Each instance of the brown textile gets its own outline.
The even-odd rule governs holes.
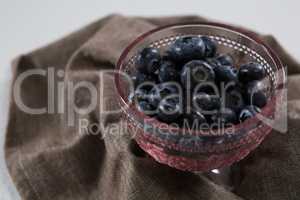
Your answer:
[[[300,64],[293,60],[289,55],[276,41],[272,36],[260,35],[280,56],[284,64],[288,66],[289,78],[288,85],[290,92],[288,106],[289,110],[288,127],[288,134],[282,134],[274,132],[267,137],[263,144],[239,164],[241,172],[241,182],[236,187],[235,191],[231,192],[212,182],[204,176],[186,172],[182,172],[160,164],[145,155],[128,136],[126,132],[120,137],[112,134],[102,135],[80,134],[78,127],[78,119],[87,118],[92,123],[102,122],[108,127],[120,124],[119,115],[100,115],[96,111],[88,115],[75,115],[75,126],[69,127],[66,122],[67,118],[66,114],[51,114],[30,115],[21,111],[12,97],[5,145],[7,165],[11,176],[17,188],[23,199],[34,200],[73,199],[132,199],[187,199],[224,200],[245,199],[273,200],[300,199],[300,86]],[[64,78],[56,77],[56,84],[62,80],[76,82],[82,80],[90,81],[99,88],[104,85],[104,96],[100,100],[109,108],[116,107],[115,91],[112,78],[108,77],[100,82],[98,75],[100,70],[113,68],[122,51],[130,42],[142,33],[161,25],[189,22],[200,22],[208,20],[195,16],[152,18],[128,17],[112,15],[93,23],[74,33],[58,41],[16,59],[13,64],[14,81],[23,72],[33,69],[45,69],[52,67],[66,71]],[[21,89],[21,97],[26,105],[36,108],[47,106],[47,96],[48,90],[46,77],[40,76],[31,76],[23,82]],[[85,105],[89,100],[86,94],[78,90],[75,100],[76,105]],[[55,108],[60,100],[55,100]]]

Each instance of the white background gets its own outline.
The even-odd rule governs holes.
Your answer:
[[[18,194],[12,184],[6,169],[3,157],[3,148],[8,106],[9,82],[11,77],[10,66],[11,59],[22,53],[25,53],[59,38],[76,29],[108,14],[115,13],[120,13],[124,15],[132,15],[155,16],[183,14],[196,14],[223,21],[242,25],[253,29],[262,33],[273,34],[294,57],[300,59],[299,37],[300,33],[299,23],[300,17],[300,3],[296,0],[250,0],[246,1],[242,0],[228,0],[224,1],[208,0],[126,0],[119,1],[113,0],[102,1],[98,0],[83,1],[68,0],[17,0],[0,0],[0,114],[0,191],[0,200],[19,199]]]

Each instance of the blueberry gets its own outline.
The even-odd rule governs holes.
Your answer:
[[[234,64],[233,59],[230,55],[226,54],[221,54],[223,55],[219,55],[216,57],[209,57],[204,60],[207,62],[214,68],[221,66],[233,66]]]
[[[260,108],[264,107],[267,103],[267,97],[264,85],[265,84],[261,81],[251,81],[253,82],[249,82],[246,86],[246,90],[245,97],[248,104],[256,106]]]
[[[157,107],[162,100],[166,97],[172,95],[178,95],[179,93],[179,88],[174,85],[167,82],[166,83],[162,83],[157,85],[151,89],[150,94],[150,101],[153,106]]]
[[[225,84],[232,83],[236,83],[238,81],[237,74],[237,70],[236,68],[229,65],[223,65],[221,66],[215,67],[214,70],[216,76],[216,80],[219,84],[223,83]]]
[[[158,110],[158,116],[157,114],[158,119],[164,122],[168,123],[173,122],[181,116],[182,112],[182,108],[180,102],[179,97],[166,97],[159,103]]]
[[[131,103],[135,103],[140,111],[143,112],[147,112],[152,111],[156,108],[155,107],[151,105],[150,101],[150,97],[151,97],[148,90],[144,88],[139,88],[134,91],[134,92],[129,95],[129,102]],[[145,113],[148,114],[150,113]]]
[[[188,62],[184,67],[181,72],[181,83],[186,87],[188,87],[190,85],[193,87],[197,86],[197,85],[202,83],[213,82],[215,79],[215,74],[213,68],[206,62],[198,60],[195,60]]]
[[[166,53],[165,61],[166,60],[170,60],[178,64],[179,63],[180,65],[185,62],[186,62],[187,58],[185,58],[185,55],[183,53],[183,49],[174,43],[174,44],[170,46]]]
[[[263,108],[267,103],[267,98],[264,92],[259,91],[259,92],[253,94],[252,98],[251,105],[254,105],[260,108]]]
[[[137,57],[136,64],[138,68],[138,70],[146,74],[153,74],[159,68],[161,60],[161,57],[159,52],[158,49],[149,47],[148,48],[144,48],[138,55]]]
[[[185,113],[184,116],[184,125],[187,126],[187,125],[190,127],[183,127],[186,128],[195,128],[193,127],[199,128],[200,125],[201,127],[201,124],[206,124],[208,123],[204,115],[200,112],[198,112],[193,110],[189,113]]]
[[[200,38],[196,36],[187,36],[176,40],[170,47],[167,51],[167,55],[169,58],[177,63],[184,63],[190,60],[199,59],[201,59],[205,57],[205,50],[206,48],[203,40]]]
[[[216,58],[206,58],[205,61],[206,62],[211,66],[212,66],[213,69],[219,66],[220,66],[220,64]]]
[[[147,100],[148,96],[149,95],[147,90],[143,88],[142,88],[135,90],[134,95],[135,96],[137,100]]]
[[[261,112],[261,111],[258,107],[254,106],[247,106],[240,112],[239,117],[239,121],[242,122],[246,120],[247,119],[254,117],[256,114]]]
[[[217,47],[215,43],[208,37],[204,36],[202,36],[201,39],[203,42],[205,46],[205,57],[214,57],[216,53]]]
[[[200,84],[196,87],[195,87],[193,91],[195,92],[193,93],[205,93],[211,95],[215,95],[219,94],[219,90],[215,83],[213,82],[209,82],[201,84]]]
[[[221,65],[224,65],[233,66],[234,62],[233,63],[233,59],[230,55],[226,54],[222,54],[224,55],[220,55],[216,57],[216,61]]]
[[[223,125],[236,124],[237,122],[237,116],[233,109],[227,108],[223,108],[217,113],[212,115],[211,118],[212,122],[215,123],[220,123],[220,125],[225,124]]]
[[[177,71],[179,71],[183,68],[183,64],[179,62],[175,62],[174,59],[172,59],[168,53],[169,52],[165,52],[162,56],[161,64],[162,66],[165,62],[169,63],[168,62],[172,63],[172,64]]]
[[[220,99],[219,97],[215,95],[211,95],[204,93],[199,93],[193,96],[193,106],[195,110],[202,112],[206,114],[211,114],[212,112],[210,111],[215,111],[220,109],[221,103]]]
[[[156,108],[149,103],[148,101],[142,100],[143,101],[138,101],[137,103],[137,107],[140,112],[142,112],[147,115],[152,116],[156,113]]]
[[[176,65],[169,61],[164,61],[160,67],[158,75],[159,81],[161,82],[178,81],[179,79],[179,73],[176,69]]]
[[[266,77],[266,71],[264,67],[261,64],[253,62],[250,62],[250,63],[242,65],[239,70],[238,75],[239,81],[243,83],[247,83],[251,81],[258,80],[260,80]]]
[[[154,84],[157,82],[157,77],[156,79],[155,75],[151,75],[143,73],[139,71],[135,74],[136,75],[132,77],[135,87],[137,87],[146,82],[150,82]],[[150,83],[149,88],[151,88],[150,84],[151,85]]]
[[[245,105],[245,104],[242,91],[238,88],[233,88],[235,89],[230,90],[225,93],[225,105],[226,107],[231,109],[238,113],[242,110]]]

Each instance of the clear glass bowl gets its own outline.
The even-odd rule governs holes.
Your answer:
[[[115,73],[115,82],[118,95],[118,100],[123,112],[123,118],[140,147],[156,160],[159,162],[181,170],[192,171],[207,171],[227,166],[242,159],[246,156],[259,145],[272,129],[272,127],[264,123],[259,116],[265,117],[273,120],[276,107],[283,94],[281,92],[285,85],[285,70],[277,55],[254,34],[239,28],[217,23],[203,23],[201,24],[195,24],[175,25],[157,28],[146,33],[139,37],[134,41],[124,50],[117,64],[117,69],[119,73]],[[136,72],[135,63],[136,55],[144,48],[150,46],[160,49],[162,52],[178,38],[191,35],[196,36],[208,36],[218,44],[218,53],[223,53],[230,54],[234,58],[236,66],[252,61],[260,63],[264,66],[267,72],[267,92],[270,97],[268,102],[260,114],[246,121],[231,128],[229,133],[227,129],[217,133],[214,131],[188,131],[180,128],[172,127],[146,115],[136,109],[135,105],[129,103],[128,97],[132,88],[128,81],[122,74],[126,72],[129,76]]]

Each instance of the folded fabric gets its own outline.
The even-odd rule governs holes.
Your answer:
[[[298,132],[300,128],[300,66],[278,43],[272,36],[257,35],[278,53],[284,64],[288,66],[288,89],[293,92],[288,95],[288,134],[283,134],[273,131],[258,148],[242,161],[238,163],[241,173],[240,183],[236,185],[234,191],[229,191],[202,175],[179,171],[158,163],[146,155],[129,136],[127,130],[123,125],[119,114],[103,114],[95,111],[88,114],[74,114],[60,103],[70,99],[61,99],[62,95],[57,97],[57,88],[61,83],[66,82],[75,84],[81,81],[87,81],[95,86],[101,95],[96,105],[104,104],[106,109],[113,109],[118,107],[115,95],[114,81],[113,77],[106,76],[101,78],[99,74],[102,70],[113,69],[124,48],[138,36],[145,32],[162,25],[181,23],[201,22],[209,20],[195,16],[148,18],[112,15],[99,20],[64,38],[28,54],[19,56],[13,63],[14,86],[19,79],[20,75],[33,69],[43,70],[50,74],[53,70],[55,75],[54,82],[55,92],[49,89],[47,76],[39,75],[28,76],[23,82],[20,92],[23,103],[27,106],[33,108],[48,107],[48,112],[43,114],[28,114],[20,109],[19,103],[13,94],[11,98],[9,118],[5,147],[7,165],[11,176],[22,198],[30,200],[75,199],[200,199],[210,200],[225,199],[231,200],[238,199],[280,200],[300,198],[300,136]],[[105,124],[99,130],[99,134],[89,134],[80,130],[80,122],[86,122],[90,124]],[[78,89],[74,101],[78,107],[88,104],[91,98],[84,92]],[[53,98],[53,107],[49,106],[49,95]],[[113,134],[116,126],[123,134]],[[66,101],[66,105],[73,105]]]

